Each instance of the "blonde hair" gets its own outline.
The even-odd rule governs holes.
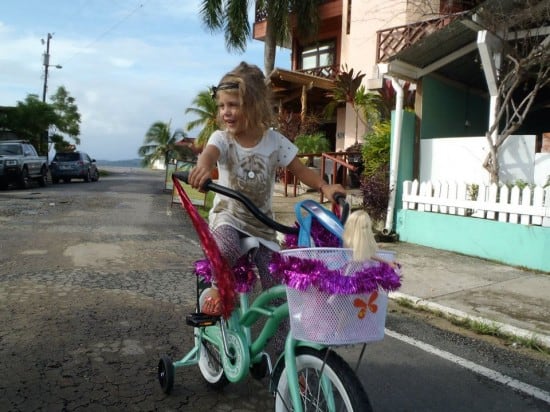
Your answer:
[[[238,94],[242,112],[245,119],[245,127],[252,129],[259,129],[263,131],[267,130],[272,124],[273,116],[271,101],[271,90],[265,82],[265,76],[258,66],[249,64],[245,62],[241,62],[238,66],[228,73],[224,75],[220,81],[219,85],[234,83],[239,86],[227,89],[219,89],[225,92]],[[218,115],[218,121],[221,126],[223,125],[222,119]]]
[[[353,249],[353,260],[360,261],[371,259],[376,255],[378,248],[373,232],[371,219],[368,213],[363,210],[359,210],[350,214],[344,226],[343,239],[344,247]]]

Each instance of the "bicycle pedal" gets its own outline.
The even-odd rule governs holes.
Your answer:
[[[215,324],[220,318],[220,316],[210,315],[201,312],[197,313],[193,313],[186,316],[186,324],[190,326],[197,327],[202,327],[211,326]]]

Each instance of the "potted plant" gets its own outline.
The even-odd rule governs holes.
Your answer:
[[[318,154],[330,151],[330,143],[323,132],[317,132],[310,134],[304,134],[298,135],[294,141],[295,144],[298,148],[298,156],[306,154]],[[310,168],[315,170],[320,175],[320,169],[314,165],[314,156],[302,157],[305,164]],[[301,182],[300,183],[301,187],[306,190],[310,189]]]
[[[305,154],[317,154],[330,151],[330,143],[323,132],[318,132],[311,134],[304,134],[298,135],[294,141],[294,143],[298,148],[298,155]],[[309,160],[307,164],[310,168],[314,166],[313,161],[313,157],[309,157]]]

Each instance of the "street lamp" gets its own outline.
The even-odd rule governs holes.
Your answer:
[[[49,55],[50,45],[50,41],[52,37],[52,33],[48,33],[46,42],[41,38],[42,44],[46,43],[46,50],[43,55],[44,77],[42,100],[45,104],[46,98],[47,89],[48,71],[49,67],[54,67],[61,70],[62,66],[60,65],[50,65],[49,63],[50,53]],[[46,140],[45,141],[45,150],[47,164],[49,161],[49,132],[50,131],[46,130],[43,137],[42,141]]]

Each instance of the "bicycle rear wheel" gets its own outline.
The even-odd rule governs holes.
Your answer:
[[[224,388],[229,382],[225,376],[222,364],[221,355],[216,346],[205,340],[200,341],[200,348],[198,365],[203,377],[209,386],[218,390]]]
[[[298,347],[296,351],[296,361],[302,406],[304,411],[323,411],[372,412],[370,401],[359,380],[348,364],[337,354],[327,349],[319,350],[307,347]],[[275,412],[293,411],[288,385],[286,367],[281,367],[280,373],[275,373],[274,377],[277,390]]]

